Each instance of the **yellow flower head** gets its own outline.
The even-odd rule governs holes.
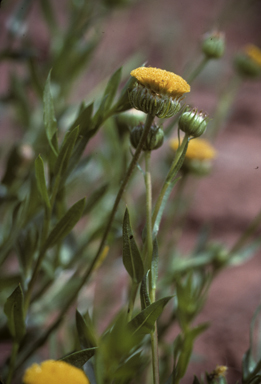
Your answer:
[[[250,44],[246,46],[244,50],[248,57],[250,57],[252,61],[253,61],[261,67],[261,50],[256,46],[252,44]]]
[[[190,160],[208,161],[211,160],[216,157],[216,151],[208,141],[203,139],[198,138],[189,141],[188,148],[185,157]],[[175,139],[170,140],[170,147],[176,151],[179,145],[179,141],[177,138]]]
[[[146,67],[140,67],[130,72],[131,76],[135,77],[139,83],[156,93],[159,94],[171,96],[177,98],[181,97],[185,93],[190,92],[190,87],[186,81],[181,77],[171,72],[164,70],[156,68]]]
[[[34,364],[26,370],[23,379],[23,384],[90,384],[88,379],[82,370],[71,365],[63,361],[47,360],[40,365]]]
[[[217,377],[225,377],[226,374],[228,369],[226,366],[217,365],[215,370],[213,371],[215,372]]]

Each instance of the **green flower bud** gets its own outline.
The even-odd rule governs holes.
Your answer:
[[[205,132],[207,125],[208,120],[207,115],[202,112],[203,111],[198,112],[195,108],[191,110],[190,111],[188,106],[184,113],[180,116],[178,124],[180,130],[181,130],[185,133],[186,133],[195,138],[200,136]]]
[[[217,59],[223,56],[225,48],[225,41],[224,34],[220,32],[213,32],[205,35],[202,44],[202,51],[208,59]]]
[[[157,149],[162,146],[162,145],[164,141],[164,133],[162,129],[156,124],[152,124],[146,140],[142,148],[143,151],[151,151]],[[141,124],[133,128],[130,134],[130,140],[132,145],[135,149],[137,148],[144,130],[144,124]]]
[[[248,78],[253,79],[258,78],[261,74],[261,66],[254,61],[247,55],[243,53],[238,53],[235,58],[234,63],[235,68],[239,75],[245,78]]]

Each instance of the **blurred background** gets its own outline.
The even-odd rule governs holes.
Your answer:
[[[260,27],[261,2],[248,0],[185,0],[95,1],[89,1],[92,27],[86,36],[79,30],[79,39],[87,39],[91,36],[97,43],[97,48],[93,53],[88,66],[64,98],[66,103],[78,105],[84,99],[89,102],[99,94],[100,81],[105,81],[119,66],[124,65],[126,73],[146,61],[149,66],[163,68],[186,78],[186,74],[198,65],[202,59],[201,46],[202,36],[209,31],[217,30],[225,33],[226,49],[223,59],[210,61],[192,85],[191,93],[186,97],[186,102],[213,116],[218,99],[233,74],[233,56],[249,43],[261,46]],[[194,200],[181,241],[181,246],[185,253],[193,246],[199,228],[205,223],[211,227],[211,239],[231,245],[261,209],[260,193],[261,189],[261,92],[260,81],[242,81],[239,91],[219,129],[214,145],[218,153],[212,173],[198,183]],[[50,60],[52,50],[59,45],[59,39],[52,41],[56,29],[61,31],[70,21],[70,3],[81,4],[84,0],[67,1],[58,0],[53,3],[57,19],[48,25],[43,16],[48,10],[44,10],[43,1],[32,1],[2,0],[0,11],[0,138],[1,178],[9,149],[24,135],[26,123],[25,115],[21,120],[9,103],[19,94],[19,87],[14,87],[15,79],[20,78],[26,82],[28,68],[39,73],[41,78],[45,80],[52,64]],[[211,326],[197,341],[192,363],[183,382],[190,383],[193,374],[199,374],[205,370],[212,371],[218,363],[229,367],[229,380],[238,380],[242,355],[248,347],[249,339],[248,334],[249,324],[254,311],[260,300],[261,255],[259,250],[255,257],[242,266],[234,267],[223,272],[214,282],[207,303],[198,321],[211,321]],[[90,145],[90,150],[97,150],[97,144],[104,138],[101,133]],[[34,107],[35,94],[27,91],[32,111]],[[159,152],[169,151],[167,141]],[[167,335],[171,344],[175,330]],[[66,65],[67,58],[65,54],[62,65]],[[26,112],[21,103],[22,114]]]

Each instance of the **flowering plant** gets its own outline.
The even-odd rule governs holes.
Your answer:
[[[230,83],[221,95],[213,119],[192,107],[184,108],[183,99],[190,91],[193,95],[193,83],[211,60],[221,59],[225,49],[224,34],[216,32],[208,34],[202,45],[203,60],[185,76],[145,65],[135,56],[111,75],[104,86],[102,80],[94,89],[92,77],[99,59],[92,63],[99,41],[96,30],[116,6],[127,6],[126,1],[67,1],[68,9],[61,15],[59,6],[47,0],[39,0],[42,21],[51,37],[46,57],[41,56],[33,37],[22,39],[21,33],[30,23],[31,1],[22,0],[14,10],[5,5],[10,13],[5,47],[0,53],[0,61],[12,60],[19,70],[12,75],[7,93],[1,98],[2,112],[20,128],[21,134],[12,148],[2,148],[6,159],[0,186],[1,231],[0,240],[0,299],[4,314],[0,320],[0,340],[8,345],[10,351],[1,360],[1,383],[126,384],[133,381],[178,384],[187,374],[191,380],[189,368],[195,342],[210,325],[206,322],[198,322],[198,317],[206,301],[212,282],[226,267],[243,262],[260,244],[259,240],[248,241],[260,226],[261,214],[256,217],[231,247],[211,242],[204,228],[197,234],[199,244],[186,256],[182,255],[178,241],[183,233],[193,197],[191,193],[197,190],[194,175],[208,176],[212,171],[216,153],[214,140],[219,131],[241,83],[248,78],[256,79],[259,75],[260,53],[257,48],[248,48],[236,63],[231,82],[235,83],[232,97]],[[255,384],[260,381],[261,356],[254,356],[253,335],[256,315],[251,326],[250,347],[243,359],[242,383]],[[211,371],[202,378],[194,377],[194,383],[226,383],[227,367],[216,362]],[[81,83],[90,87],[83,102],[75,102],[74,85],[81,89]],[[167,335],[174,329],[177,333],[169,342]],[[86,81],[75,83],[86,72]],[[63,29],[59,25],[59,20],[64,17]]]

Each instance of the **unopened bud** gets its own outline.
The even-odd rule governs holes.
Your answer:
[[[151,151],[157,149],[162,146],[162,145],[164,141],[164,133],[162,129],[156,124],[152,124],[152,125],[145,141],[142,148],[143,151]],[[144,130],[144,124],[141,124],[133,128],[130,134],[130,139],[132,146],[136,149],[138,146]]]
[[[202,50],[206,57],[210,59],[217,59],[223,56],[225,48],[225,38],[223,33],[219,32],[212,32],[205,35],[202,44]]]
[[[179,129],[193,137],[198,137],[202,135],[205,131],[207,126],[208,120],[207,115],[201,111],[199,113],[197,109],[194,109],[190,110],[188,106],[184,113],[180,116],[178,124],[179,128]]]

